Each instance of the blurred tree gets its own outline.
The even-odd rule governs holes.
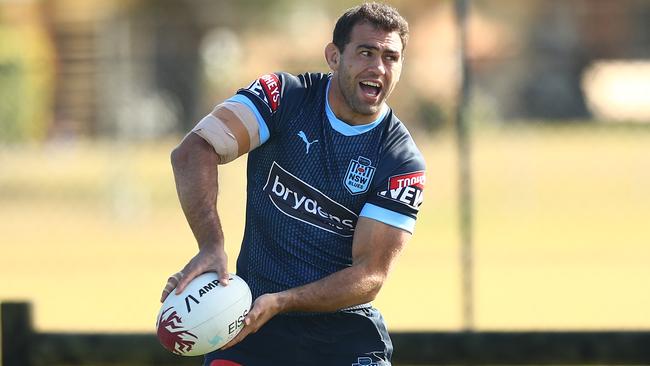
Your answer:
[[[582,87],[583,74],[592,62],[601,59],[613,59],[650,58],[649,36],[650,2],[639,0],[530,0],[525,2],[512,0],[474,0],[476,16],[503,27],[505,36],[512,39],[502,44],[497,53],[481,57],[472,57],[472,68],[476,85],[495,99],[501,115],[507,119],[566,121],[591,118]],[[476,31],[473,35],[479,40],[489,38],[489,32]]]
[[[0,141],[5,142],[30,141],[40,141],[46,136],[49,123],[53,90],[52,46],[40,20],[38,3],[32,2],[10,2],[0,4],[0,64],[0,132]]]
[[[203,99],[201,95],[205,88],[206,81],[203,76],[200,54],[201,42],[211,30],[220,27],[231,29],[237,33],[243,33],[251,29],[268,30],[278,26],[283,20],[282,12],[290,1],[261,2],[250,0],[234,1],[154,0],[144,0],[135,4],[131,17],[134,24],[139,24],[139,30],[147,35],[140,37],[140,42],[151,43],[148,47],[144,44],[135,46],[141,49],[149,49],[150,53],[144,55],[148,60],[151,67],[152,87],[174,98],[180,106],[179,120],[175,130],[181,132],[188,131],[205,112],[205,108],[202,104]]]
[[[429,133],[435,133],[440,131],[446,127],[449,127],[447,122],[449,122],[450,118],[440,105],[430,100],[419,98],[415,103],[417,111],[416,115],[414,116],[417,122]]]
[[[151,25],[153,48],[151,58],[151,63],[154,81],[154,86],[157,90],[172,94],[181,106],[179,126],[181,131],[188,131],[195,123],[199,115],[198,106],[201,85],[200,80],[199,47],[202,31],[194,19],[190,8],[186,2],[171,0],[146,1],[147,9],[147,20]]]
[[[586,48],[580,34],[578,8],[575,3],[560,1],[547,1],[542,4],[539,13],[529,30],[528,49],[524,56],[528,63],[528,71],[526,77],[522,80],[520,108],[519,114],[525,117],[541,118],[553,120],[564,119],[587,119],[590,115],[586,106],[581,84],[582,75],[584,70],[589,64],[589,52]]]

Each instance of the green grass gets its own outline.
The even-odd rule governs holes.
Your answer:
[[[579,328],[650,328],[650,296],[646,282],[650,275],[650,131],[635,129],[594,129],[584,128],[524,128],[482,131],[474,135],[475,258],[476,322],[480,329]],[[0,148],[0,276],[5,279],[0,287],[0,299],[25,299],[35,303],[35,324],[46,330],[152,331],[160,292],[168,275],[181,268],[197,248],[177,203],[168,157],[175,140],[136,145],[95,142],[37,147]],[[457,329],[461,326],[456,154],[452,137],[443,135],[420,141],[428,166],[425,200],[414,236],[374,305],[381,309],[391,330]],[[232,271],[238,250],[243,224],[245,158],[222,168],[220,205]]]

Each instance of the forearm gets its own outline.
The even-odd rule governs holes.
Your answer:
[[[217,168],[218,158],[212,147],[196,135],[190,135],[172,152],[171,159],[178,197],[184,214],[201,250],[212,250],[223,248],[223,233],[216,207],[218,188],[218,172]]]
[[[372,301],[376,297],[389,273],[397,257],[411,234],[368,218],[360,217],[356,227],[352,251],[353,255],[353,265],[312,283],[275,294],[277,300],[279,312],[329,312]]]
[[[278,303],[281,312],[331,312],[356,305],[370,302],[377,296],[386,276],[380,272],[372,271],[364,265],[355,265],[329,275],[320,280],[298,287],[277,293]]]

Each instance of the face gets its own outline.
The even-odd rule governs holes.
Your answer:
[[[393,90],[400,78],[403,60],[401,40],[397,32],[386,32],[368,23],[362,23],[353,27],[351,34],[350,41],[345,47],[342,54],[333,44],[328,45],[330,54],[325,53],[328,57],[328,62],[333,71],[333,85],[335,89],[333,99],[339,98],[338,112],[351,123],[360,119],[362,123],[378,117],[381,112],[383,104]]]

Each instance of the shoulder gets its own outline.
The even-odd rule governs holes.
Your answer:
[[[330,76],[329,74],[319,73],[314,73],[308,72],[296,75],[286,72],[276,72],[272,74],[277,76],[283,84],[289,87],[300,88],[307,89],[318,85],[323,82],[327,82]]]
[[[398,117],[391,110],[387,118],[389,119],[386,128],[385,142],[382,149],[382,161],[387,162],[389,166],[397,167],[407,165],[412,169],[424,171],[426,167],[425,161],[423,156],[412,137],[410,132]]]
[[[393,115],[391,110],[384,132],[383,144],[380,149],[380,159],[373,182],[374,189],[367,203],[371,204],[364,215],[403,229],[412,233],[414,227],[416,215],[423,200],[423,194],[426,178],[426,167],[424,158],[408,130],[400,120]],[[392,214],[386,214],[388,210]],[[393,213],[399,214],[396,217]]]
[[[255,101],[256,105],[273,114],[284,105],[289,104],[298,103],[302,101],[307,97],[317,94],[320,89],[324,89],[329,79],[329,75],[321,73],[306,73],[295,75],[285,72],[273,72],[261,76],[246,87],[239,89],[237,93],[244,95]]]
[[[315,95],[321,93],[325,88],[329,79],[329,74],[317,73],[306,73],[295,75],[283,72],[275,73],[277,74],[282,84],[282,99],[301,98]]]

